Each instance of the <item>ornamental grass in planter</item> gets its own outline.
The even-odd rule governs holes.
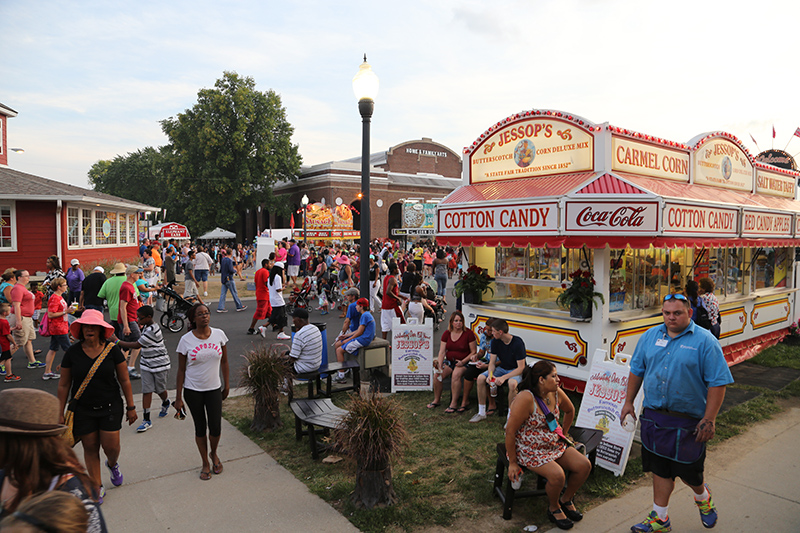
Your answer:
[[[355,394],[351,394],[347,414],[333,433],[332,440],[336,447],[356,462],[356,486],[351,498],[356,507],[370,509],[376,506],[382,507],[394,504],[397,498],[392,482],[391,460],[399,456],[407,438],[406,432],[401,422],[400,407],[396,400],[373,393],[365,397]]]
[[[293,374],[293,368],[290,358],[283,355],[290,349],[287,345],[279,343],[273,344],[268,347],[262,342],[248,350],[242,355],[248,363],[242,372],[240,384],[252,395],[254,403],[254,414],[250,428],[254,431],[262,431],[271,430],[282,427],[279,406],[281,393],[291,381]]]

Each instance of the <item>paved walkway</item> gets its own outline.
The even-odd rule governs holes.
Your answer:
[[[164,419],[158,419],[158,398],[154,398],[153,429],[141,434],[126,425],[121,432],[122,453],[120,463],[125,482],[121,487],[113,487],[109,481],[108,470],[103,467],[103,478],[107,493],[102,509],[110,531],[116,533],[150,531],[306,531],[352,532],[357,530],[351,523],[320,498],[310,493],[307,487],[245,436],[223,419],[222,436],[218,453],[224,464],[224,472],[208,481],[200,481],[199,476],[201,462],[193,437],[193,427],[190,415],[185,421],[173,419],[174,410]],[[136,405],[141,406],[141,395],[135,395]],[[80,456],[82,451],[79,445],[76,449]]]

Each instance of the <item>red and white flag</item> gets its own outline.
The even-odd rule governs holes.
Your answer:
[[[800,137],[800,127],[798,127],[794,133],[794,136],[796,136]]]
[[[751,135],[753,134],[749,134],[752,140],[757,147],[757,142],[753,136]]]
[[[772,131],[772,136],[774,140],[776,137],[776,133],[774,125],[773,124]]]

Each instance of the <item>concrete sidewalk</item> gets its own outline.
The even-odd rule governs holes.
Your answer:
[[[744,434],[728,440],[710,451],[706,463],[706,481],[709,485],[719,513],[719,519],[715,530],[723,532],[768,531],[772,533],[795,533],[800,531],[800,463],[797,458],[800,439],[800,407],[792,407],[768,420],[755,425]],[[638,488],[588,511],[572,530],[578,532],[622,532],[630,530],[630,526],[639,522],[652,510],[652,485],[648,480]],[[696,532],[707,531],[702,525],[690,489],[679,481],[670,501],[669,515],[673,532]]]
[[[155,395],[151,415],[154,427],[139,435],[135,429],[141,421],[141,395],[134,395],[140,419],[131,427],[124,424],[121,433],[121,454],[119,462],[125,483],[119,487],[111,486],[108,469],[104,468],[102,474],[107,493],[102,510],[110,532],[173,531],[308,531],[352,532],[357,530],[351,523],[320,498],[310,493],[307,487],[245,436],[223,419],[222,432],[218,453],[224,465],[224,472],[205,482],[199,479],[201,460],[195,444],[191,415],[184,422],[174,418],[174,409],[163,419],[158,418],[160,401]],[[75,450],[82,460],[82,451],[79,445]],[[174,391],[170,391],[170,398],[174,400]]]

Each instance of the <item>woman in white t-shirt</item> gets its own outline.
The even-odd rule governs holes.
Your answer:
[[[271,270],[268,279],[268,284],[270,303],[272,310],[269,318],[269,322],[273,327],[273,331],[278,331],[277,339],[282,340],[287,340],[292,337],[282,332],[287,323],[285,308],[285,301],[282,295],[284,270],[284,263],[281,261],[276,261]]]
[[[184,396],[192,416],[195,428],[195,440],[202,459],[201,480],[210,480],[212,471],[216,474],[222,474],[223,466],[217,454],[221,431],[222,402],[229,394],[229,369],[226,346],[228,339],[225,333],[220,329],[210,327],[210,310],[205,304],[195,304],[187,313],[189,324],[189,332],[182,337],[177,348],[179,363],[177,376],[175,409],[182,412]],[[220,379],[220,369],[222,373],[223,384]]]

